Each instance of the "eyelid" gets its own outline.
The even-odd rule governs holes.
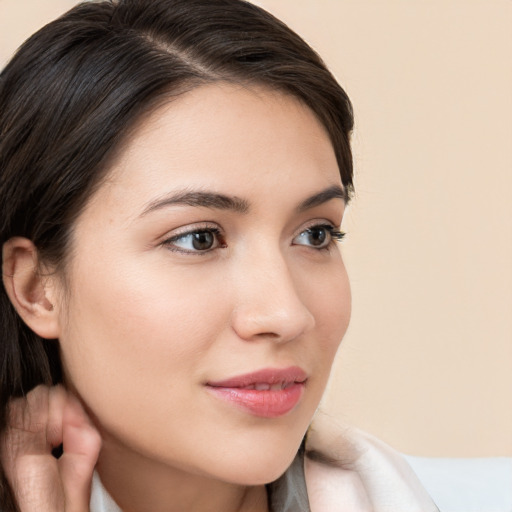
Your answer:
[[[325,218],[318,218],[309,221],[302,225],[299,229],[298,234],[305,230],[318,226],[330,226],[334,229],[337,229],[339,227],[336,223],[329,220]]]
[[[196,223],[188,224],[184,226],[171,230],[161,237],[163,241],[167,241],[173,239],[192,233],[199,231],[215,230],[222,231],[219,225],[214,222],[204,221]]]

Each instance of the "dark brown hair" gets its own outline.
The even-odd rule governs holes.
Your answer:
[[[241,0],[114,0],[82,3],[42,29],[25,42],[0,75],[0,246],[15,235],[31,239],[37,248],[40,259],[58,268],[65,262],[73,223],[108,169],[108,162],[138,120],[164,98],[176,96],[200,85],[218,81],[260,85],[293,95],[311,108],[325,127],[334,147],[343,184],[348,193],[352,190],[352,160],[349,140],[353,119],[350,101],[316,53],[298,36],[281,22],[257,6]],[[0,295],[0,433],[5,427],[6,404],[11,397],[23,395],[40,383],[53,384],[61,380],[58,341],[41,339],[20,321],[2,286]],[[7,506],[7,498],[0,497],[0,505]]]

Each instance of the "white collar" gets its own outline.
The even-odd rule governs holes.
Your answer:
[[[122,512],[122,511],[110,496],[102,484],[102,483],[97,472],[94,472],[92,482],[90,506],[90,512]]]

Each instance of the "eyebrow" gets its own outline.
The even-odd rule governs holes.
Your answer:
[[[247,213],[249,210],[249,204],[246,200],[233,196],[228,196],[223,194],[199,191],[181,191],[166,197],[162,199],[158,199],[150,203],[144,210],[141,215],[142,216],[153,211],[166,207],[176,205],[181,205],[197,207],[202,207],[211,209],[230,210],[240,213]]]
[[[250,205],[247,200],[234,196],[229,196],[218,193],[202,191],[181,191],[160,199],[150,202],[142,212],[141,217],[149,213],[169,206],[180,205],[222,210],[229,210],[244,214],[249,212]],[[306,199],[299,204],[296,210],[300,213],[325,203],[332,199],[338,198],[346,201],[347,196],[345,190],[338,185],[334,185]]]
[[[343,201],[347,202],[347,195],[345,190],[341,187],[337,185],[333,185],[318,193],[308,198],[298,205],[297,212],[303,212],[307,210],[323,204],[327,202],[332,199],[338,198],[343,200]]]

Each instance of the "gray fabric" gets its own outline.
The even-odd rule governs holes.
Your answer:
[[[270,498],[270,512],[311,512],[307,492],[305,480],[303,454],[302,449],[288,469],[279,479],[268,486]]]

